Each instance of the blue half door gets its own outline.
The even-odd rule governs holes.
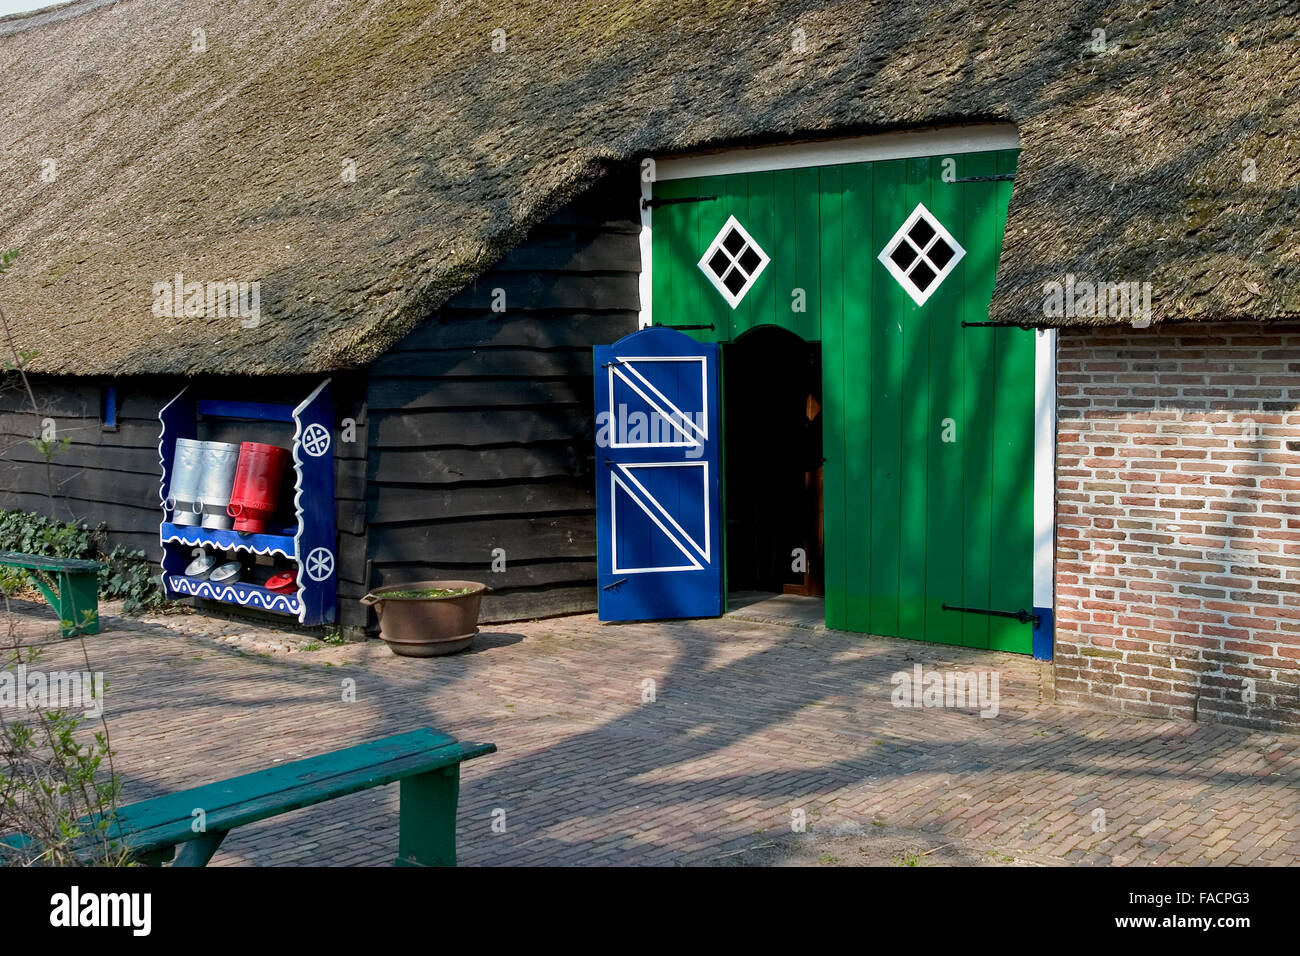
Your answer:
[[[722,559],[719,456],[719,345],[697,342],[676,330],[652,326],[594,350],[595,391],[599,618],[608,622],[718,616],[722,611]]]

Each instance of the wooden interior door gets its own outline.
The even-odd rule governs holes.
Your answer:
[[[805,494],[801,502],[807,563],[802,582],[784,584],[783,593],[810,596],[824,596],[825,538],[824,515],[824,458],[821,453],[821,385],[820,350],[813,346],[808,353],[808,393],[805,399],[804,415],[807,433],[804,444],[808,467],[804,474]]]

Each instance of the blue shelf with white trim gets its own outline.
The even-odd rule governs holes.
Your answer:
[[[194,398],[187,386],[160,411],[160,506],[164,509],[160,529],[164,589],[170,599],[193,597],[288,616],[307,626],[334,623],[337,613],[337,537],[335,519],[333,433],[333,409],[328,378],[297,406]],[[294,426],[292,449],[294,524],[255,534],[180,525],[167,520],[166,502],[177,438],[197,438],[200,418],[285,422]],[[233,554],[247,554],[287,559],[296,564],[296,587],[287,591],[273,591],[253,583],[237,581],[219,583],[183,574],[197,547]]]
[[[179,525],[163,521],[161,528],[162,543],[175,543],[191,547],[208,546],[216,549],[265,555],[277,555],[292,559],[296,557],[293,533],[283,534],[250,534],[227,530],[204,529],[200,527]]]
[[[283,614],[298,616],[303,608],[297,592],[276,592],[261,586],[242,582],[215,583],[209,580],[188,577],[182,574],[167,574],[166,579],[168,588],[176,593]]]

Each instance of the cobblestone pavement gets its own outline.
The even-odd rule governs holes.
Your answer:
[[[108,604],[103,633],[85,640],[93,668],[107,673],[107,717],[128,799],[139,799],[430,724],[465,739],[495,741],[500,752],[464,765],[458,847],[463,864],[684,864],[750,860],[781,862],[784,847],[881,828],[924,835],[931,845],[959,847],[959,858],[1066,864],[1295,864],[1300,853],[1300,736],[1113,715],[1056,706],[1042,700],[1039,665],[1023,657],[735,620],[604,626],[588,616],[486,627],[469,653],[424,661],[394,658],[380,642],[327,647],[295,634],[191,614],[125,620]],[[328,802],[233,832],[212,864],[387,864],[396,853],[396,786]],[[1001,709],[995,718],[981,718],[974,709],[895,708],[890,676],[915,666],[999,672]],[[54,624],[42,605],[15,605],[17,632],[24,640],[52,639]],[[42,666],[82,668],[80,643],[49,644]],[[791,834],[795,810],[807,817],[808,833]],[[506,833],[493,833],[493,810],[504,810]],[[355,681],[356,702],[344,702],[344,681]]]

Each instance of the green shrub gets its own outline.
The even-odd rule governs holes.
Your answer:
[[[24,710],[19,720],[0,710],[0,833],[8,837],[7,845],[0,845],[0,867],[97,865],[118,866],[129,864],[125,849],[109,835],[121,790],[121,779],[113,772],[107,725],[91,734],[87,717],[48,705]],[[16,647],[0,652],[0,667],[39,666],[39,649]]]
[[[19,511],[0,511],[0,550],[10,550],[46,556],[70,558],[84,558],[96,553],[95,534],[88,526],[57,521],[38,514]]]
[[[20,511],[0,511],[0,549],[37,555],[102,561],[107,567],[100,572],[100,594],[104,599],[124,601],[124,611],[132,612],[159,607],[165,600],[157,567],[148,560],[144,552],[117,546],[108,551],[102,526],[93,530],[88,525],[60,521],[37,514]],[[29,588],[31,584],[26,572],[18,569],[0,567],[0,589],[8,593]]]
[[[83,743],[79,731],[84,719],[64,711],[54,710],[40,714],[34,724],[8,720],[0,728],[0,830],[10,835],[23,834],[22,842],[0,851],[0,866],[25,867],[35,865],[72,866],[81,865],[120,866],[129,864],[125,849],[109,836],[121,788],[120,778],[101,767],[110,752],[104,732],[95,733],[89,743]]]

